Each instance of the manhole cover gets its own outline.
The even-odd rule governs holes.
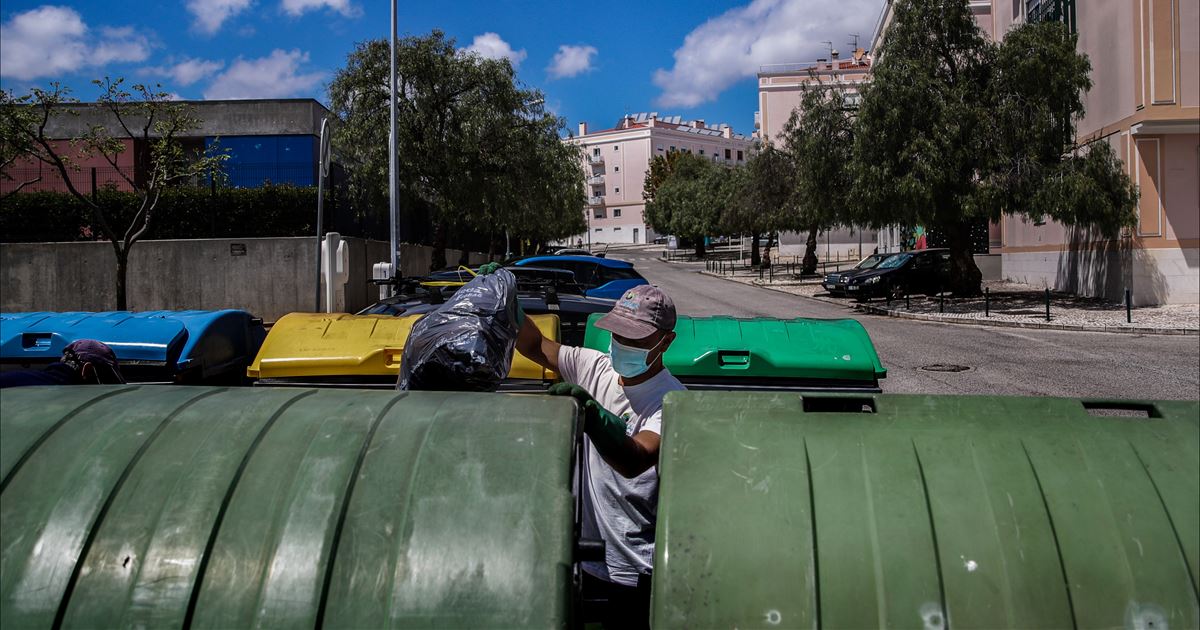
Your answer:
[[[950,364],[932,364],[923,366],[919,369],[926,371],[935,372],[949,372],[954,373],[967,371],[971,369],[969,366]]]

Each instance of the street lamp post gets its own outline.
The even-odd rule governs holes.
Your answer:
[[[390,90],[389,113],[390,117],[389,136],[389,213],[391,278],[393,282],[400,274],[398,257],[399,243],[399,210],[398,205],[396,127],[397,129],[397,84],[396,67],[397,27],[398,0],[391,1],[390,63]],[[393,295],[395,286],[393,283],[389,293]]]

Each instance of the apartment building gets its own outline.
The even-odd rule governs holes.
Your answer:
[[[660,117],[657,112],[625,115],[613,128],[591,131],[587,122],[580,123],[577,136],[564,140],[581,145],[584,153],[584,169],[588,193],[585,215],[588,227],[586,233],[570,239],[572,243],[643,243],[653,241],[654,235],[644,219],[645,203],[643,199],[644,182],[652,157],[665,155],[673,150],[690,153],[724,164],[743,164],[749,157],[754,142],[751,138],[737,133],[727,124],[707,125],[705,119],[684,120],[679,116]]]
[[[758,95],[759,107],[755,114],[755,135],[765,141],[777,144],[781,142],[780,135],[794,110],[799,107],[804,92],[811,83],[842,86],[851,104],[857,102],[861,85],[870,79],[872,57],[869,52],[857,47],[849,58],[841,59],[837,50],[831,50],[829,59],[819,59],[812,63],[787,63],[762,65],[757,75],[759,86]]]
[[[1078,50],[1090,57],[1092,87],[1084,97],[1086,114],[1077,127],[1077,143],[1108,142],[1123,159],[1127,172],[1140,189],[1137,225],[1117,240],[1106,239],[1083,228],[1065,226],[1052,221],[1028,222],[1019,217],[1003,217],[993,252],[1001,255],[1001,275],[1012,280],[1087,295],[1119,299],[1128,286],[1137,305],[1200,302],[1200,41],[1200,0],[1113,0],[1081,2],[1074,0],[971,0],[970,6],[984,33],[999,41],[1015,25],[1034,20],[1060,20],[1078,35]],[[877,50],[890,25],[892,0],[887,1],[874,41]]]

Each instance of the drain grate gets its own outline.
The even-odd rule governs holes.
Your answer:
[[[972,369],[968,366],[953,364],[931,364],[920,367],[920,369],[924,371],[953,373],[964,372]]]

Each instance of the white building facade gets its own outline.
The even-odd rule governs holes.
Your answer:
[[[578,135],[564,140],[582,146],[584,154],[584,169],[588,198],[585,213],[588,232],[569,239],[572,244],[631,244],[652,242],[654,235],[644,219],[645,203],[643,197],[645,179],[652,156],[664,156],[671,151],[692,153],[722,164],[744,164],[749,158],[753,142],[751,138],[735,133],[726,123],[708,127],[704,120],[683,121],[679,116],[659,117],[657,113],[640,113],[625,116],[611,129],[590,131],[586,122],[579,124]]]

